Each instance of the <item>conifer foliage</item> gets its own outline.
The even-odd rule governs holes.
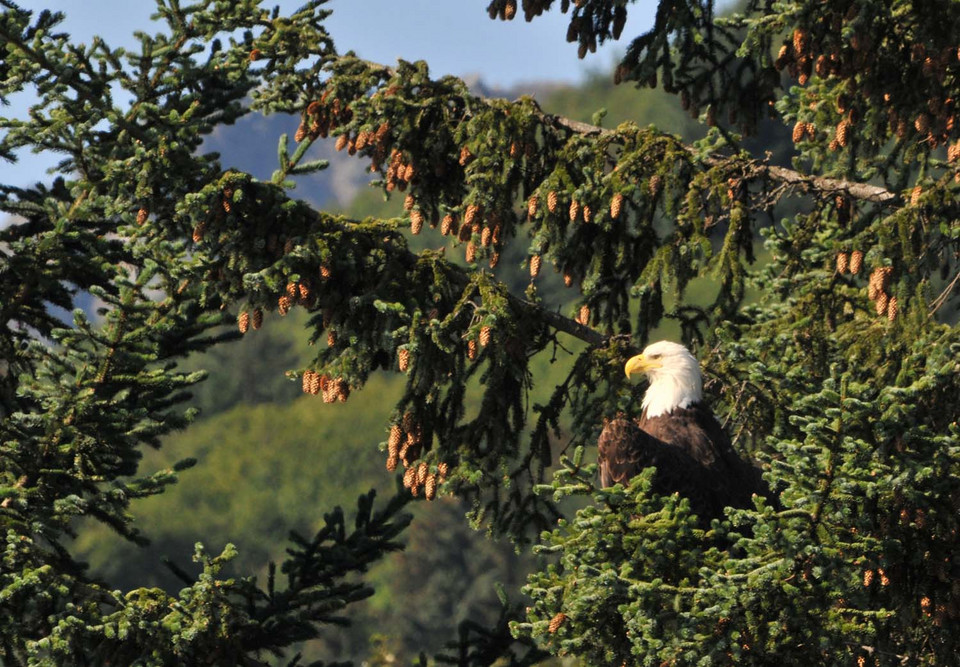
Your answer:
[[[548,555],[549,565],[528,579],[529,607],[509,609],[493,631],[464,626],[457,650],[440,659],[470,665],[531,664],[546,654],[581,656],[588,664],[948,664],[960,651],[960,341],[956,321],[960,229],[956,199],[960,180],[960,11],[953,0],[747,2],[733,15],[716,16],[711,0],[660,0],[653,28],[630,42],[614,78],[677,93],[677,104],[711,128],[697,145],[630,123],[607,129],[551,115],[530,98],[509,101],[478,98],[454,77],[432,78],[426,63],[377,64],[337,52],[324,27],[324,0],[315,0],[289,16],[248,3],[158,1],[159,33],[142,35],[138,52],[71,43],[53,12],[30,13],[2,0],[2,99],[27,90],[39,97],[28,119],[2,119],[1,156],[27,148],[62,154],[53,183],[0,190],[0,207],[17,218],[1,231],[0,524],[6,536],[0,578],[0,661],[12,664],[156,663],[255,664],[318,632],[369,590],[350,576],[398,545],[407,500],[453,494],[473,502],[472,521]],[[236,335],[250,336],[295,308],[306,308],[317,357],[294,375],[319,404],[347,400],[375,372],[404,372],[407,384],[379,449],[406,489],[379,513],[362,497],[352,533],[337,510],[314,539],[295,538],[285,588],[217,577],[231,549],[214,558],[197,549],[202,571],[176,597],[149,588],[122,593],[88,576],[66,546],[78,520],[103,521],[131,540],[143,540],[127,513],[130,502],[172,484],[178,470],[137,478],[139,451],[190,420],[184,393],[201,375],[177,372],[176,359]],[[781,505],[735,511],[703,530],[682,498],[651,495],[649,473],[624,488],[597,491],[590,455],[603,418],[637,411],[637,393],[622,379],[622,363],[666,317],[676,321],[708,370],[708,391],[739,446],[760,458]],[[384,195],[405,197],[401,218],[353,220],[314,209],[293,196],[291,177],[325,167],[306,158],[312,143],[325,139],[368,165]],[[251,112],[297,114],[293,143],[279,137],[277,170],[269,182],[227,169],[200,150],[204,135]],[[493,0],[487,11],[502,20],[566,11],[581,58],[606,39],[620,39],[632,3],[621,0]],[[768,120],[791,130],[797,151],[792,170],[746,152],[739,141]],[[570,371],[543,404],[527,405],[536,381],[530,359],[552,351]],[[537,287],[550,267],[562,276],[570,298],[550,304]],[[712,277],[717,295],[707,306],[685,298],[691,280]],[[550,472],[562,423],[576,452]],[[412,252],[405,230],[446,243],[445,249]],[[563,517],[561,499],[574,494],[591,500],[584,509]],[[101,305],[96,321],[75,308],[82,293]],[[510,291],[512,271],[530,283],[524,294]],[[582,341],[573,357],[557,353],[572,338]],[[52,305],[74,312],[70,323],[50,315]]]

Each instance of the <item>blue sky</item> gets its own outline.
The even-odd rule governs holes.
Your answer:
[[[560,13],[558,1],[550,12],[526,24],[521,15],[509,22],[489,19],[485,10],[488,0],[331,0],[326,6],[334,12],[326,23],[340,53],[351,49],[368,60],[391,64],[398,58],[428,61],[433,76],[478,74],[490,86],[510,86],[529,81],[581,81],[590,70],[610,70],[624,44],[609,42],[582,61],[576,58],[576,45],[564,42],[569,15]],[[61,28],[79,42],[87,42],[98,33],[114,46],[136,47],[132,34],[136,30],[154,31],[149,18],[156,4],[149,0],[20,0],[20,7],[33,10],[48,9],[65,12],[67,18]],[[44,179],[44,169],[56,160],[22,154],[16,167],[0,163],[4,182],[23,185]],[[637,35],[652,24],[655,3],[647,1],[632,5],[624,35]],[[0,109],[3,116],[21,116],[31,101],[23,95],[14,98],[12,106]],[[279,4],[282,11],[292,11],[302,4],[301,0],[263,3],[267,8]]]

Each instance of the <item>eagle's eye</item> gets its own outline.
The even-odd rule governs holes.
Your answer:
[[[661,354],[657,353],[658,354],[653,354],[649,355],[649,358],[652,359],[657,359],[661,357]]]

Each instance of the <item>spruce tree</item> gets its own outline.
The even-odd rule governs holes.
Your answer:
[[[139,52],[75,44],[57,30],[58,14],[26,12],[3,0],[3,98],[27,89],[40,97],[27,120],[4,119],[0,155],[31,148],[64,155],[52,183],[0,191],[3,209],[18,219],[2,231],[2,439],[0,443],[0,517],[6,538],[0,577],[0,656],[5,664],[255,664],[318,632],[369,590],[351,576],[398,544],[404,502],[453,494],[471,502],[473,524],[530,546],[549,560],[491,630],[465,624],[453,652],[437,659],[463,665],[532,664],[547,654],[577,656],[586,664],[951,664],[959,653],[960,337],[956,323],[958,255],[960,8],[953,0],[749,2],[721,17],[710,0],[660,0],[653,28],[630,41],[614,76],[621,85],[661,86],[709,130],[696,144],[630,123],[608,128],[551,115],[531,99],[480,99],[455,77],[432,78],[426,63],[377,64],[336,50],[319,0],[286,17],[248,3],[157,3],[163,32],[142,36]],[[131,500],[163,491],[177,471],[137,478],[139,451],[190,420],[184,394],[201,376],[177,371],[177,359],[230,338],[218,329],[229,317],[246,336],[295,308],[306,309],[317,357],[293,373],[306,394],[343,402],[375,372],[404,372],[408,384],[378,447],[406,490],[379,512],[362,497],[353,532],[337,510],[316,537],[295,539],[284,586],[218,578],[224,559],[196,550],[203,569],[176,597],[150,588],[119,592],[88,575],[70,553],[67,539],[81,521],[103,521],[134,541],[142,538],[127,513]],[[603,417],[638,413],[639,390],[623,380],[622,364],[667,319],[675,322],[706,368],[710,397],[740,449],[760,460],[781,503],[733,511],[704,530],[681,497],[652,495],[649,470],[626,488],[597,489],[593,448]],[[315,209],[294,196],[292,177],[326,166],[307,157],[312,144],[325,138],[365,162],[385,195],[404,200],[402,217],[354,220]],[[277,170],[269,182],[227,169],[200,149],[203,136],[249,112],[297,114],[301,120],[292,141],[279,137]],[[581,56],[621,34],[631,4],[620,0],[493,0],[488,14],[507,20],[561,10]],[[745,138],[773,125],[791,130],[796,151],[790,168],[749,150]],[[569,371],[542,404],[528,405],[539,355],[551,355]],[[716,295],[707,306],[688,298],[691,280],[708,277]],[[102,305],[96,321],[73,307],[88,292]],[[562,277],[568,297],[540,289],[552,268]],[[438,249],[411,251],[410,235],[429,235]],[[71,323],[51,316],[51,305],[74,311]],[[584,496],[575,512],[563,498]]]

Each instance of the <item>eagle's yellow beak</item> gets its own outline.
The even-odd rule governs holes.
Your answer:
[[[628,380],[632,374],[646,372],[652,369],[659,368],[662,364],[657,360],[647,359],[642,353],[629,359],[625,366],[625,373]]]

